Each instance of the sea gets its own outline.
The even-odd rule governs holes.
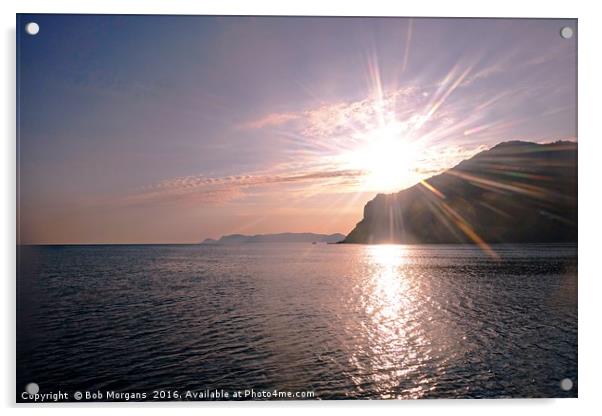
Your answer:
[[[577,245],[494,245],[486,252],[474,245],[411,245],[279,244],[250,243],[237,245],[91,245],[18,246],[16,378],[17,401],[31,401],[29,384],[34,382],[40,393],[66,392],[69,400],[102,400],[294,400],[577,397]]]

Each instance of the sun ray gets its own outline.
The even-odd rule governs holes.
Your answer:
[[[408,22],[408,28],[406,38],[403,61],[402,66],[401,72],[404,73],[407,67],[408,62],[411,43],[412,40],[413,30],[414,19],[410,18]]]

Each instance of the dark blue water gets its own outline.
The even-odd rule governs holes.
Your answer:
[[[17,363],[17,399],[27,383],[38,382],[41,393],[53,391],[147,392],[147,399],[154,399],[152,391],[203,391],[207,389],[310,392],[318,399],[389,398],[573,397],[577,396],[577,254],[575,246],[550,245],[493,246],[500,259],[494,259],[474,246],[364,246],[358,245],[250,244],[235,246],[33,246],[19,247]],[[570,378],[574,385],[568,392],[560,388],[560,380]]]

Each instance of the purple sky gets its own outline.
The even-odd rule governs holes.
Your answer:
[[[577,27],[575,20],[227,17],[20,15],[18,24],[20,231],[21,243],[185,243],[232,233],[308,232],[347,233],[361,217],[363,205],[377,193],[401,190],[501,141],[521,139],[542,142],[576,138],[576,36],[567,40],[558,35],[563,26]],[[41,24],[38,36],[25,35],[22,27],[31,20]]]

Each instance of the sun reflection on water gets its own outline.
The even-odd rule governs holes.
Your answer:
[[[419,307],[415,292],[414,275],[407,270],[411,259],[411,248],[403,245],[376,245],[365,247],[365,260],[368,267],[364,280],[363,306],[366,322],[363,326],[363,341],[358,350],[351,358],[352,363],[359,371],[360,376],[353,377],[354,382],[360,391],[367,382],[379,386],[381,398],[410,397],[422,397],[426,392],[427,379],[415,377],[416,366],[410,364],[429,360],[428,354],[418,358],[418,346],[425,346],[429,341],[421,324],[423,317],[416,313]],[[428,352],[428,348],[420,348],[423,353]]]
[[[373,320],[375,324],[380,326],[384,329],[392,329],[390,324],[401,317],[403,304],[407,300],[405,296],[408,287],[408,283],[400,269],[405,260],[405,247],[401,245],[376,245],[367,248],[369,261],[372,267],[371,280],[372,293],[370,297],[373,302],[368,307],[369,311],[373,311]],[[399,328],[401,325],[394,325]]]

